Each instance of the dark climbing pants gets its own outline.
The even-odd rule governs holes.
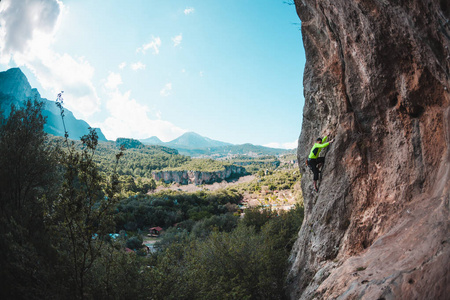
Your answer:
[[[319,174],[320,172],[318,168],[317,169],[317,165],[321,163],[322,164],[324,163],[325,159],[324,157],[319,157],[316,159],[308,159],[308,165],[309,167],[312,171],[314,175],[314,181],[317,181],[319,178]]]

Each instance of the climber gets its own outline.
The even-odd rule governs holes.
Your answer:
[[[308,157],[307,162],[307,163],[309,167],[313,172],[314,176],[313,181],[314,179],[314,187],[316,192],[318,192],[317,181],[319,178],[320,169],[323,164],[326,158],[322,157],[318,157],[322,149],[330,145],[333,141],[327,142],[327,137],[326,135],[323,139],[321,138],[317,138],[316,142],[312,148]]]

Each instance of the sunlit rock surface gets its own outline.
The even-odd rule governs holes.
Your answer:
[[[162,180],[167,183],[171,183],[173,182],[181,184],[190,184],[190,183],[198,185],[203,184],[210,184],[216,182],[220,182],[232,178],[240,177],[247,174],[247,173],[244,167],[237,166],[233,165],[225,166],[223,170],[214,171],[210,172],[202,171],[189,170],[177,171],[166,171],[152,172],[152,175],[155,180],[158,181]]]
[[[326,151],[326,161],[318,194],[312,191],[312,173],[302,165],[302,184],[306,212],[304,222],[291,255],[291,266],[288,280],[289,292],[291,299],[448,299],[450,292],[450,224],[449,220],[450,198],[450,97],[449,93],[450,55],[450,1],[328,0],[295,0],[296,8],[302,23],[302,34],[307,58],[304,77],[305,104],[298,153],[299,162],[304,162],[316,138],[330,133],[336,142]]]

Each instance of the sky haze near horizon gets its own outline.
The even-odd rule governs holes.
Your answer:
[[[32,85],[38,89],[42,97],[54,100],[59,91],[64,90],[64,102],[77,118],[84,119],[92,126],[100,128],[107,138],[113,140],[119,137],[142,139],[155,136],[167,142],[189,131],[214,139],[235,144],[249,143],[282,148],[295,148],[301,128],[303,102],[303,73],[305,58],[298,18],[294,7],[281,0],[232,0],[224,1],[176,0],[171,1],[135,0],[125,3],[117,0],[105,1],[73,0],[2,0],[0,4],[0,72],[12,67],[20,67]]]

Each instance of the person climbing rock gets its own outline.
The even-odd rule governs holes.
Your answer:
[[[307,163],[309,167],[312,171],[314,175],[314,187],[316,191],[318,191],[317,182],[319,178],[319,176],[320,170],[319,170],[324,163],[325,159],[324,157],[319,157],[321,150],[326,147],[330,145],[333,141],[332,139],[330,142],[326,142],[328,137],[326,136],[323,138],[317,138],[316,142],[312,148],[308,157],[307,162]]]

